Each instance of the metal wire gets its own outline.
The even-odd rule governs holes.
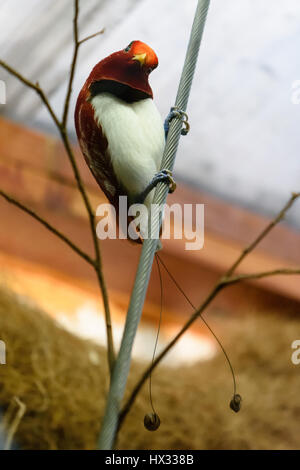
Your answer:
[[[150,213],[149,222],[149,234],[157,234],[155,239],[149,235],[144,241],[128,311],[122,340],[119,353],[114,367],[104,416],[99,441],[99,449],[110,450],[114,446],[118,424],[118,417],[126,386],[130,365],[132,348],[143,307],[153,263],[161,221],[161,215],[158,210]],[[186,110],[204,27],[210,0],[198,0],[197,6],[183,69],[176,98],[175,106],[184,111]],[[182,127],[182,119],[174,117],[170,124],[166,145],[162,161],[162,169],[173,169]],[[168,186],[164,183],[159,183],[154,194],[153,203],[157,207],[165,203],[168,192]]]

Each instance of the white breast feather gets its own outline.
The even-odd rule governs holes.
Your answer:
[[[108,147],[112,162],[113,168],[118,179],[126,189],[130,197],[134,197],[142,192],[160,168],[165,142],[163,124],[161,117],[152,99],[151,98],[132,103],[127,103],[120,99],[109,93],[101,93],[93,98],[91,102],[95,112],[95,119],[99,122],[108,141]],[[153,196],[153,191],[145,202],[149,204]]]

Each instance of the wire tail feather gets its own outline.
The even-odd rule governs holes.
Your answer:
[[[220,347],[222,351],[229,366],[231,373],[233,382],[234,396],[236,395],[236,380],[234,370],[228,355],[220,340],[219,339],[203,316],[202,314],[200,315],[201,319],[213,336]],[[169,276],[170,278],[177,288],[185,298],[189,304],[193,309],[193,310],[197,310],[195,306],[184,291],[183,289],[176,280],[169,270],[159,254],[157,252],[156,254],[156,260],[159,261]]]

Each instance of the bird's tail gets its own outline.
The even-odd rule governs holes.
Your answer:
[[[174,284],[179,291],[184,297],[194,311],[196,311],[196,307],[192,302],[186,293],[170,271],[166,265],[162,258],[157,252],[161,250],[162,246],[161,239],[158,240],[157,249],[155,255],[157,263],[159,269],[159,264],[162,266]],[[198,315],[215,339],[222,351],[224,355],[230,369],[232,377],[233,383],[234,397],[236,394],[236,382],[234,370],[228,355],[221,341],[214,332],[202,314]],[[163,288],[161,274],[159,270],[160,282],[161,296],[161,300],[163,295]],[[144,241],[140,233],[137,241],[142,244]],[[153,361],[154,359],[158,337],[157,335],[156,343],[154,348]],[[159,322],[159,328],[160,330],[161,316],[162,312],[161,311]],[[161,309],[162,311],[162,304]],[[158,332],[159,335],[159,329]]]
[[[233,396],[236,397],[236,382],[234,370],[228,355],[221,341],[214,332],[202,314],[198,315],[215,339],[222,351],[229,366],[232,377],[233,383]],[[168,268],[160,255],[156,252],[155,254],[157,262],[162,266],[176,287],[186,300],[195,312],[196,310],[195,306],[190,299]],[[162,289],[162,281],[161,283],[161,291]],[[161,296],[162,298],[162,291]]]

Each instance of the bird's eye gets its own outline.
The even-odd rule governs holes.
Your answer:
[[[134,41],[131,41],[129,45],[124,49],[125,52],[129,52]]]

